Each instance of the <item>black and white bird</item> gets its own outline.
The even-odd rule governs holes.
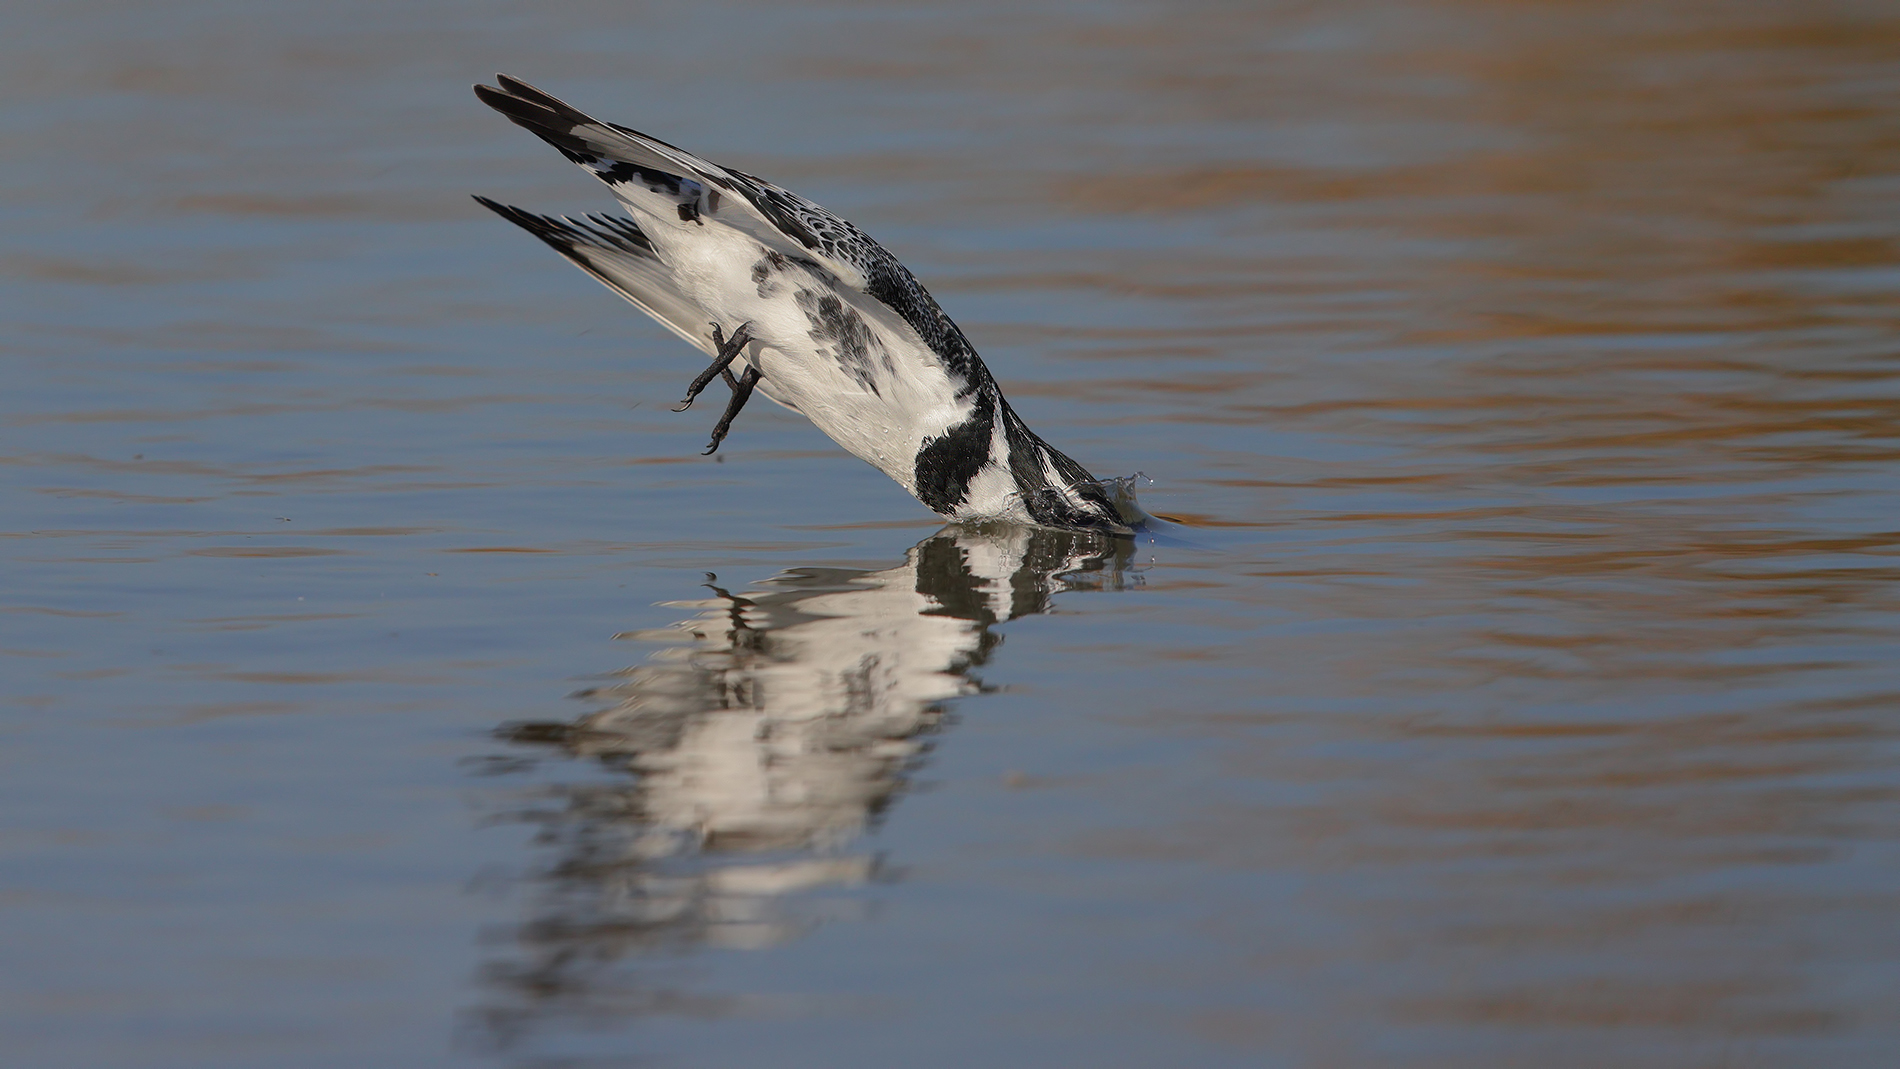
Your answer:
[[[714,360],[689,386],[682,410],[716,377],[723,377],[732,395],[707,452],[715,451],[754,389],[808,419],[845,449],[888,474],[934,511],[955,521],[1003,520],[1061,528],[1124,532],[1130,529],[1099,480],[1026,428],[965,336],[905,266],[857,227],[772,182],[709,162],[641,132],[597,120],[517,79],[497,75],[499,88],[475,85],[476,96],[606,183],[633,218],[593,216],[579,219],[537,215],[478,196],[477,201],[524,228]]]

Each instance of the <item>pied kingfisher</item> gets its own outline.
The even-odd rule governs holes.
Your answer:
[[[807,418],[842,447],[893,477],[930,509],[955,521],[1005,520],[1061,528],[1122,532],[1129,530],[1099,480],[1026,428],[963,333],[894,256],[849,222],[770,182],[708,161],[638,131],[600,121],[516,79],[497,75],[498,88],[474,86],[477,97],[605,182],[634,218],[587,216],[584,220],[537,215],[478,196],[475,200],[534,234],[586,272],[714,359],[688,387],[681,411],[716,377],[723,377],[732,395],[706,453],[715,451],[754,389]]]

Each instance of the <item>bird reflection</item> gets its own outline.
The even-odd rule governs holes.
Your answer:
[[[619,636],[665,644],[645,662],[578,696],[602,707],[574,721],[508,725],[502,737],[594,760],[605,778],[554,786],[555,805],[513,816],[537,822],[557,861],[535,878],[537,917],[510,934],[508,960],[492,963],[487,976],[505,1004],[482,1010],[483,1030],[502,1046],[538,1017],[714,1011],[683,1004],[684,994],[614,977],[614,962],[660,950],[767,947],[792,939],[851,904],[849,895],[823,894],[878,878],[879,860],[858,840],[902,792],[942,720],[946,701],[982,688],[974,673],[1001,641],[992,625],[1049,609],[1053,595],[1073,589],[1119,590],[1140,580],[1127,568],[1135,543],[1106,534],[1011,527],[951,526],[914,546],[900,564],[879,571],[801,566],[736,593],[709,576],[703,599],[670,603],[696,614],[667,628]]]

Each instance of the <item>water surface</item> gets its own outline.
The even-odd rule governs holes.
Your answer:
[[[1881,3],[967,5],[221,4],[19,3],[0,16],[0,203],[7,387],[0,395],[0,934],[8,1063],[26,1066],[1603,1066],[1886,1066],[1896,1048],[1900,591],[1900,21]],[[791,413],[755,404],[715,459],[697,456],[714,412],[669,412],[697,358],[674,338],[466,198],[476,192],[541,211],[601,210],[602,190],[467,93],[496,69],[800,191],[866,227],[929,283],[1038,431],[1101,474],[1144,472],[1143,505],[1178,522],[1173,539],[1119,542],[941,524]]]

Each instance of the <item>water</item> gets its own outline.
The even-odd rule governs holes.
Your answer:
[[[0,392],[0,731],[0,1025],[10,1066],[178,1066],[1887,1066],[1897,1046],[1900,416],[1900,21],[1885,4],[786,5],[25,3],[0,14],[5,391]],[[804,192],[893,246],[968,331],[1033,427],[1101,475],[1144,471],[1143,506],[1179,521],[1173,538],[1131,544],[941,524],[791,413],[754,404],[716,459],[697,456],[715,412],[668,412],[697,359],[679,342],[466,198],[476,192],[545,212],[603,208],[599,188],[467,93],[495,69]]]

